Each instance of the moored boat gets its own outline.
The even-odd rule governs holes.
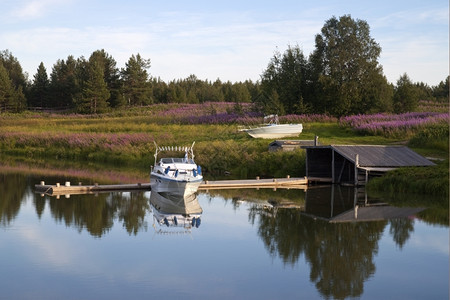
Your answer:
[[[193,150],[194,142],[191,147],[172,147],[158,147],[155,142],[156,149],[154,155],[155,159],[155,163],[150,172],[150,181],[152,192],[171,194],[175,195],[188,196],[196,192],[203,179],[201,168],[195,163]],[[161,158],[158,162],[158,154],[162,151],[179,152],[183,152],[185,153],[184,157],[177,157]]]

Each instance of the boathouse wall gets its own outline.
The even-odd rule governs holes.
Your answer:
[[[357,185],[365,185],[368,181],[370,177],[379,176],[390,170],[400,167],[415,166],[431,166],[435,164],[404,146],[357,145],[329,145],[327,146],[307,146],[301,147],[306,150],[306,176],[313,181],[313,178],[328,178],[333,183]]]

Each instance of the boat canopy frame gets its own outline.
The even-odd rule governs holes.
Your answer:
[[[195,140],[190,147],[188,146],[158,146],[156,142],[154,140],[155,148],[155,152],[154,156],[155,160],[154,163],[156,167],[157,161],[157,157],[160,152],[185,152],[185,157],[188,161],[192,160],[194,163],[195,154],[194,156],[193,148],[195,144]]]

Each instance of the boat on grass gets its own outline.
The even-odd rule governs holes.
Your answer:
[[[277,115],[271,115],[264,117],[264,124],[257,127],[240,129],[240,131],[246,132],[254,138],[262,138],[267,139],[271,138],[271,139],[287,137],[293,137],[297,136],[302,132],[303,128],[302,124],[279,124],[278,117]]]
[[[203,179],[201,168],[195,163],[193,149],[195,142],[194,142],[191,147],[170,146],[160,147],[155,143],[156,150],[154,155],[155,159],[155,164],[152,166],[150,174],[150,183],[152,192],[163,193],[166,195],[176,195],[185,197],[197,192],[199,185],[202,183]],[[158,156],[161,151],[172,152],[184,152],[184,157],[165,157],[158,160]]]

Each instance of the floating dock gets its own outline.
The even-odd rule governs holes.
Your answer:
[[[100,185],[96,184],[92,185],[71,185],[70,182],[66,182],[63,186],[58,183],[55,185],[46,185],[42,180],[41,183],[35,185],[35,192],[38,193],[52,195],[80,194],[93,194],[101,192],[120,191],[146,190],[151,190],[150,183],[125,184],[107,185]]]
[[[83,184],[73,185],[69,182],[65,182],[64,186],[59,183],[52,185],[47,185],[43,180],[40,183],[35,185],[35,192],[43,194],[52,195],[86,194],[93,194],[101,192],[122,191],[145,190],[149,191],[151,188],[150,183],[125,184],[105,185],[100,185],[96,184],[92,185],[81,185]],[[234,180],[205,181],[199,186],[199,190],[218,189],[245,188],[299,188],[306,189],[308,182],[308,178],[287,178],[260,179]]]

